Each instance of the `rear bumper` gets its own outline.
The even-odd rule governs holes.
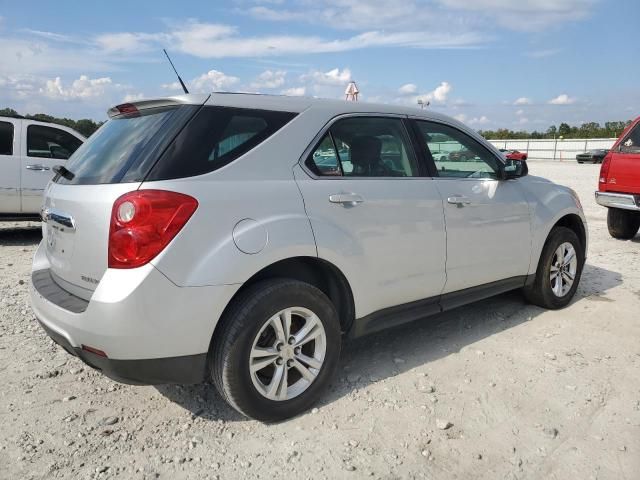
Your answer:
[[[640,211],[640,195],[609,192],[604,192],[596,191],[595,196],[596,202],[601,205],[606,207],[623,209],[627,210]]]
[[[86,305],[82,305],[82,300],[60,291],[51,275],[44,275],[42,271],[50,268],[41,245],[34,259],[33,283],[31,290],[31,303],[36,317],[44,329],[54,341],[89,365],[100,370],[113,379],[127,383],[146,384],[173,383],[199,383],[205,378],[207,353],[216,324],[226,306],[239,287],[235,285],[193,287],[178,287],[151,265],[129,270],[107,270]],[[84,350],[83,345],[105,352],[106,357]]]
[[[177,357],[133,360],[116,360],[107,358],[71,345],[65,337],[40,322],[41,326],[53,341],[62,347],[69,353],[81,359],[85,364],[101,372],[110,378],[122,383],[137,385],[175,384],[195,384],[203,382],[207,376],[207,353]]]

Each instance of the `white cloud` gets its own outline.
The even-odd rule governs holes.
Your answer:
[[[455,115],[454,118],[459,121],[468,125],[485,125],[491,122],[488,117],[484,115],[478,117],[474,117],[470,118],[465,114],[461,113],[462,114]]]
[[[467,122],[470,125],[485,125],[490,122],[489,118],[486,116],[482,115],[482,116],[469,119]]]
[[[309,81],[319,85],[346,86],[352,79],[351,71],[347,67],[340,71],[339,67],[326,72],[312,71],[300,77],[301,81]]]
[[[284,55],[340,52],[371,47],[386,47],[447,48],[472,46],[484,41],[484,37],[467,30],[454,32],[450,29],[437,32],[418,26],[413,30],[390,31],[383,24],[380,30],[367,30],[353,36],[328,38],[309,35],[291,35],[281,34],[257,36],[242,36],[235,26],[191,20],[183,23],[170,25],[169,31],[156,33],[128,32],[117,32],[102,34],[95,37],[94,41],[104,52],[111,53],[117,52],[126,53],[146,52],[161,45],[171,45],[172,49],[203,58],[258,57]]]
[[[74,80],[69,87],[65,87],[60,77],[54,79],[46,80],[44,87],[40,88],[40,92],[46,96],[51,98],[66,99],[86,99],[86,98],[103,96],[107,88],[113,85],[111,78],[105,77],[92,79],[85,75],[81,75],[78,79]]]
[[[136,53],[148,51],[154,48],[154,43],[168,39],[166,35],[161,33],[140,33],[122,32],[120,33],[110,33],[98,35],[94,40],[97,45],[105,52],[110,53]]]
[[[179,82],[175,81],[176,82],[165,83],[167,84],[161,84],[161,88],[163,89],[170,90],[182,90],[182,87]]]
[[[515,112],[515,113],[517,116],[521,116],[524,115],[524,110],[522,109],[520,109]]]
[[[281,94],[289,96],[304,96],[306,92],[306,88],[304,87],[292,87],[281,91]]]
[[[31,36],[35,36],[50,40],[61,42],[75,42],[75,40],[70,36],[52,32],[46,31],[37,30],[25,28],[20,30],[20,32],[26,33]]]
[[[145,95],[142,93],[137,93],[133,94],[132,93],[125,95],[126,96],[122,99],[123,103],[133,102],[141,100],[145,98]]]
[[[597,0],[473,0],[408,0],[393,3],[386,0],[316,0],[313,2],[301,1],[281,7],[275,6],[258,6],[248,9],[249,13],[260,20],[306,22],[336,29],[350,30],[419,31],[442,32],[492,31],[495,27],[496,22],[507,29],[519,31],[525,30],[534,31],[583,19],[590,14]]]
[[[192,80],[191,84],[195,93],[198,92],[208,92],[227,89],[239,82],[239,78],[227,75],[222,72],[215,70],[211,70]]]
[[[531,99],[527,97],[519,97],[512,103],[515,105],[530,105],[533,103]]]
[[[547,103],[554,105],[567,105],[575,103],[576,99],[566,94],[561,94],[556,97],[548,101],[550,102]]]
[[[403,85],[398,89],[398,93],[401,95],[412,95],[416,93],[417,91],[417,87],[416,85],[412,83],[408,83],[408,84]]]
[[[434,90],[418,96],[416,100],[420,99],[424,102],[433,102],[442,103],[446,102],[448,96],[452,89],[451,84],[443,80]]]
[[[582,20],[590,14],[597,0],[520,0],[516,1],[508,0],[475,0],[471,2],[467,0],[437,0],[440,5],[449,9],[456,10],[462,14],[473,15],[479,15],[487,19],[495,19],[498,23],[507,28],[520,31],[522,30],[531,31],[541,30],[554,25],[562,25],[568,22]]]
[[[78,72],[113,71],[113,64],[110,58],[96,54],[85,47],[74,46],[70,49],[67,45],[62,49],[60,42],[53,44],[44,40],[27,40],[5,37],[1,37],[0,41],[2,46],[2,62],[0,62],[0,73],[6,75],[16,75],[39,74],[58,75],[64,72]]]
[[[237,84],[241,80],[237,77],[228,75],[220,71],[215,70],[211,70],[193,79],[189,82],[186,82],[190,93],[209,93],[213,91],[219,91],[228,89]],[[176,81],[160,85],[162,89],[176,91],[182,91],[182,87],[180,83]]]
[[[520,117],[518,120],[518,124],[523,125],[528,123],[529,121],[529,119],[525,117]]]
[[[285,84],[286,71],[282,70],[266,70],[259,75],[255,81],[251,83],[251,88],[262,89],[260,88],[272,89],[280,87]]]

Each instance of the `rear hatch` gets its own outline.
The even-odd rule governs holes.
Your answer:
[[[144,101],[112,108],[109,112],[111,118],[80,147],[67,162],[65,168],[59,171],[46,189],[43,206],[43,239],[53,278],[64,289],[88,301],[108,266],[108,242],[111,214],[114,201],[124,193],[136,190],[172,141],[209,97],[192,95],[162,100]]]

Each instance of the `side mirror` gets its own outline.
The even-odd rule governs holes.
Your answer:
[[[528,167],[526,161],[522,160],[511,159],[507,159],[503,171],[503,178],[505,180],[518,178],[526,176],[528,173]]]

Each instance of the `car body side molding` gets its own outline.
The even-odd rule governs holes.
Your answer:
[[[536,275],[523,275],[509,278],[461,290],[430,298],[420,300],[380,310],[355,320],[353,325],[348,335],[351,338],[357,338],[389,328],[422,319],[462,306],[532,284]]]

